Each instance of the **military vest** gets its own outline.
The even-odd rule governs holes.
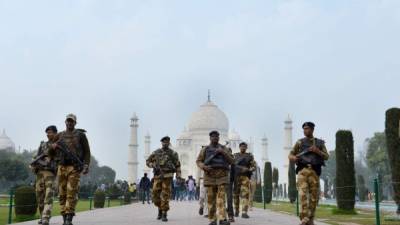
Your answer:
[[[244,175],[250,177],[251,177],[252,173],[251,171],[243,172],[242,172],[240,167],[244,167],[248,168],[250,167],[250,163],[253,158],[252,154],[250,153],[243,153],[245,154],[240,153],[236,153],[234,157],[235,161],[235,175]]]
[[[176,166],[178,159],[175,154],[176,154],[172,149],[162,150],[164,149],[159,149],[155,152],[156,162],[162,171],[166,173],[175,173],[176,171]]]
[[[82,162],[83,160],[83,154],[82,137],[85,132],[78,129],[73,130],[75,131],[70,132],[64,131],[59,134],[61,140],[63,140],[68,147],[68,150],[77,156]],[[61,164],[64,165],[72,165],[75,163],[74,160],[68,157],[62,155],[61,160]]]
[[[51,143],[49,142],[42,141],[38,150],[37,158],[38,157],[40,157],[41,158],[37,160],[34,166],[39,170],[44,170],[54,172],[56,172],[57,166],[56,160],[55,160],[54,156],[50,155],[50,147]]]
[[[312,139],[306,138],[304,138],[300,140],[300,150],[299,154],[300,154],[297,164],[296,172],[298,172],[305,167],[309,165],[315,170],[318,175],[322,174],[321,173],[321,167],[325,165],[323,158],[319,155],[313,152],[308,152],[310,147],[314,145],[319,149],[320,149],[321,151],[324,146],[324,141],[316,138]]]
[[[216,151],[219,147],[226,148],[221,145],[220,145],[216,148],[211,146],[207,146],[205,149],[205,158],[208,162],[205,164],[213,168],[220,168],[224,169],[229,170],[230,167],[228,162],[222,154],[216,154]],[[207,160],[207,159],[211,159],[212,160]]]

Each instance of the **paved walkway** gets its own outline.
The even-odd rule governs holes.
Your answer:
[[[78,213],[74,220],[74,225],[133,225],[137,224],[154,225],[160,225],[164,224],[171,225],[208,225],[208,219],[198,215],[198,206],[197,202],[172,202],[171,205],[172,210],[169,213],[169,222],[165,223],[155,219],[157,212],[153,205],[144,205],[137,203],[125,206],[100,209]],[[296,217],[288,215],[260,209],[256,209],[248,213],[250,214],[250,219],[237,218],[235,223],[232,225],[295,225],[299,223],[298,219]],[[53,218],[50,224],[62,224],[62,218],[58,216]],[[32,222],[17,223],[20,225],[36,225],[38,221],[30,221]],[[328,224],[318,222],[317,225],[326,225]]]

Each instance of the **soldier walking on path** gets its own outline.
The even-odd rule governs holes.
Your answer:
[[[230,223],[226,217],[225,201],[226,193],[226,186],[229,185],[229,179],[230,165],[234,162],[232,154],[227,147],[219,144],[219,134],[216,130],[209,133],[211,144],[201,149],[196,162],[200,169],[204,170],[204,186],[207,187],[208,209],[210,225],[216,225],[218,219],[221,225],[229,225]],[[218,216],[216,215],[218,211]]]
[[[47,135],[48,141],[41,141],[37,154],[33,160],[31,164],[31,168],[36,175],[36,183],[35,187],[36,191],[36,196],[40,215],[39,224],[48,225],[50,220],[53,202],[55,183],[56,174],[57,168],[56,157],[55,159],[56,154],[55,149],[50,146],[54,143],[57,134],[57,130],[56,126],[48,126],[45,131]]]
[[[235,173],[234,199],[235,209],[235,217],[239,217],[240,203],[240,198],[242,201],[242,218],[248,219],[249,217],[247,213],[249,208],[250,192],[250,179],[252,175],[252,172],[256,170],[256,164],[254,160],[254,156],[250,153],[247,153],[247,143],[243,142],[239,144],[240,151],[241,152],[234,154],[235,165],[234,163]]]
[[[315,210],[319,199],[319,177],[321,173],[321,167],[325,165],[323,161],[328,160],[329,156],[323,140],[315,138],[313,135],[315,124],[311,122],[305,122],[302,126],[305,137],[297,141],[289,155],[289,160],[296,163],[297,184],[301,206],[301,211],[300,215],[301,225],[314,225]]]
[[[174,173],[176,173],[176,178],[181,180],[181,174],[180,163],[178,153],[171,149],[170,148],[170,137],[166,136],[161,139],[162,148],[158,149],[151,154],[147,160],[146,163],[149,168],[153,168],[154,176],[154,180],[152,192],[153,201],[155,205],[158,209],[158,214],[157,219],[166,222],[168,221],[167,217],[167,213],[169,210],[169,201],[171,197],[171,189]]]
[[[75,215],[75,208],[77,204],[81,173],[85,175],[89,172],[89,167],[91,154],[88,140],[85,133],[86,131],[82,129],[75,129],[77,119],[74,114],[68,114],[65,122],[66,126],[66,130],[59,133],[59,140],[53,145],[57,148],[60,155],[60,161],[58,169],[59,193],[59,198],[61,209],[61,214],[64,220],[64,225],[72,225],[72,220]]]

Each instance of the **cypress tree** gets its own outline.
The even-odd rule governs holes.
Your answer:
[[[336,150],[335,148],[336,156],[336,166],[337,164],[336,173],[337,177],[336,182],[336,194],[337,204],[339,209],[348,210],[354,210],[355,200],[355,178],[354,155],[354,142],[352,132],[347,130],[339,130],[336,134]]]
[[[296,183],[295,164],[296,163],[291,162],[290,161],[288,175],[289,180],[288,189],[288,194],[289,200],[292,204],[293,203],[296,201],[297,190]]]
[[[386,111],[385,130],[387,149],[390,167],[391,169],[392,185],[394,193],[394,199],[398,207],[397,214],[400,214],[400,136],[399,132],[400,118],[400,108],[391,108]]]
[[[279,173],[277,168],[275,167],[274,166],[272,175],[273,185],[273,189],[274,193],[273,193],[276,198],[279,194],[278,191],[279,193],[279,182],[278,184],[279,180]]]
[[[270,162],[265,162],[264,171],[264,195],[265,201],[266,203],[270,203],[272,200],[272,167]]]
[[[254,201],[257,202],[261,203],[262,201],[262,188],[261,184],[257,184],[256,186],[256,190],[254,196]]]

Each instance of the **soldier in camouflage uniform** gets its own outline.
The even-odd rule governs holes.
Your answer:
[[[55,149],[51,146],[55,141],[57,130],[56,126],[48,126],[45,131],[48,138],[47,142],[43,141],[41,142],[36,156],[31,164],[31,168],[36,175],[36,183],[35,187],[36,191],[36,196],[40,215],[39,224],[48,225],[51,214],[53,202],[55,180],[56,176],[56,172],[57,168],[55,156]]]
[[[256,168],[256,164],[254,160],[254,156],[250,153],[246,153],[247,147],[247,143],[243,142],[239,144],[240,152],[234,154],[234,158],[235,162],[234,166],[235,168],[235,178],[234,195],[235,213],[235,217],[239,217],[239,211],[240,197],[242,201],[242,218],[249,218],[248,214],[247,214],[249,206],[250,188],[250,178],[253,172]]]
[[[204,184],[207,188],[208,206],[210,225],[217,225],[217,218],[220,222],[220,225],[228,225],[231,223],[227,220],[225,207],[226,187],[230,181],[229,182],[230,165],[234,162],[232,154],[226,146],[219,144],[219,133],[213,130],[210,134],[210,145],[203,148],[198,155],[196,163],[200,169],[204,170]],[[216,216],[217,210],[218,212],[218,216]]]
[[[169,148],[170,144],[170,138],[167,136],[161,139],[162,144],[162,148],[158,149],[152,153],[146,161],[146,163],[149,168],[153,168],[154,176],[154,181],[152,191],[152,195],[153,201],[155,205],[158,209],[158,214],[157,219],[166,222],[168,221],[167,217],[167,213],[169,210],[169,201],[171,197],[172,187],[172,183],[175,172],[177,180],[181,179],[181,168],[178,153]]]
[[[78,200],[78,196],[81,174],[87,174],[89,170],[90,158],[91,156],[89,144],[84,130],[80,129],[74,129],[77,122],[76,116],[73,113],[66,116],[66,130],[60,133],[58,142],[66,143],[65,144],[67,148],[65,152],[57,151],[60,155],[60,161],[58,169],[59,191],[59,198],[61,209],[61,213],[64,220],[64,225],[72,225],[72,220],[75,215],[75,208]],[[61,148],[60,144],[56,144],[55,147]]]
[[[315,210],[319,200],[319,177],[321,173],[321,168],[324,164],[324,161],[328,159],[329,155],[326,148],[323,140],[315,138],[313,135],[315,125],[311,122],[305,122],[302,127],[304,132],[305,138],[298,140],[289,155],[289,160],[296,163],[297,184],[301,206],[301,211],[300,215],[301,225],[313,225],[314,223]]]

